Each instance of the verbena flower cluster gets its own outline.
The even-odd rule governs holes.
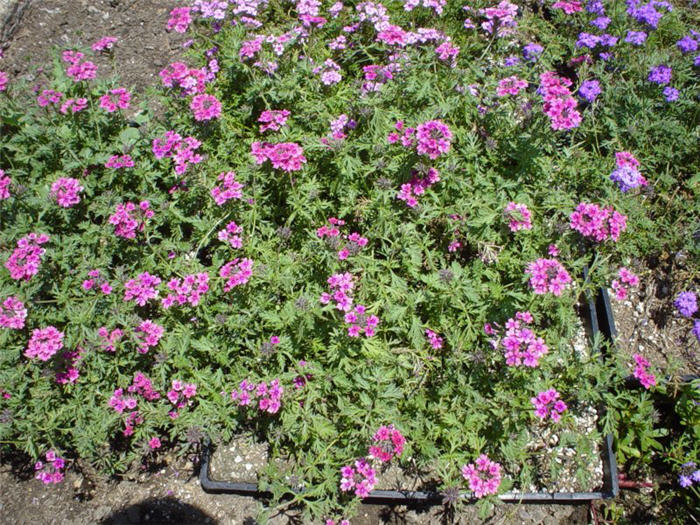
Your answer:
[[[623,300],[627,298],[630,289],[638,286],[640,282],[639,277],[626,267],[621,267],[618,271],[618,278],[612,281],[611,286],[614,292],[614,295],[617,300]]]
[[[587,203],[581,202],[570,216],[570,227],[578,232],[585,237],[590,238],[597,242],[602,242],[610,239],[616,242],[623,231],[624,232],[627,226],[627,217],[614,210],[611,206],[605,207],[601,207],[593,203]]]
[[[41,245],[47,243],[51,237],[45,234],[31,233],[17,241],[17,247],[6,261],[4,266],[9,270],[11,279],[20,280],[28,280],[38,273],[41,260],[41,256],[47,251]]]
[[[481,498],[490,494],[496,494],[500,485],[502,479],[501,472],[501,465],[489,459],[487,455],[483,454],[474,462],[463,466],[461,470],[463,476],[468,482],[469,487],[476,498]]]
[[[530,399],[535,409],[535,416],[543,420],[550,419],[555,422],[559,421],[563,412],[567,410],[567,405],[560,399],[561,395],[554,389],[550,389],[539,393],[534,397]]]
[[[268,383],[266,382],[255,383],[244,379],[240,384],[238,389],[231,392],[231,399],[235,401],[239,406],[246,406],[257,407],[259,411],[271,414],[276,414],[279,410],[281,406],[281,401],[284,389],[280,384],[279,379],[274,379]]]
[[[652,386],[656,385],[656,376],[650,372],[650,364],[648,360],[641,355],[636,353],[632,355],[634,362],[634,369],[633,373],[634,377],[638,379],[644,388],[648,389]]]

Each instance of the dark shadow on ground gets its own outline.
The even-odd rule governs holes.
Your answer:
[[[148,499],[136,504],[130,505],[114,512],[99,522],[103,525],[128,525],[145,523],[154,524],[163,524],[214,525],[218,524],[217,520],[196,507],[178,500],[172,497],[166,498],[156,498]]]

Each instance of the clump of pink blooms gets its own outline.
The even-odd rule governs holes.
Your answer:
[[[215,96],[207,94],[198,94],[193,97],[190,104],[190,108],[196,121],[206,121],[221,117],[222,105]]]
[[[300,170],[306,161],[302,147],[295,143],[283,143],[273,144],[261,142],[253,142],[251,149],[251,153],[255,159],[257,164],[263,164],[266,160],[270,161],[275,169],[281,169],[288,172]]]
[[[336,141],[343,141],[347,136],[345,132],[346,128],[354,129],[356,126],[356,122],[352,120],[345,114],[341,114],[338,118],[330,121],[330,127],[331,133],[330,138]],[[326,144],[328,144],[330,139],[324,138],[320,140]]]
[[[342,80],[341,67],[330,58],[325,60],[323,64],[316,67],[312,70],[314,74],[320,75],[322,83],[329,86],[338,83]]]
[[[5,174],[4,170],[0,170],[0,200],[4,200],[10,197],[9,187],[12,181],[11,181],[10,177]]]
[[[223,265],[219,271],[220,278],[226,279],[226,283],[224,286],[224,291],[227,292],[236,287],[247,283],[252,275],[253,271],[253,261],[248,258],[237,258]]]
[[[154,390],[150,379],[141,372],[137,372],[134,376],[133,382],[127,389],[128,393],[135,395],[133,396],[124,396],[124,389],[120,388],[115,390],[108,403],[109,406],[119,413],[123,413],[125,409],[130,410],[125,420],[125,428],[123,431],[123,436],[129,436],[133,434],[135,426],[143,422],[143,418],[136,409],[138,404],[138,400],[135,396],[141,396],[147,401],[154,401],[160,398],[160,394]]]
[[[48,450],[45,455],[45,463],[39,460],[35,463],[34,468],[36,472],[35,479],[42,481],[45,484],[56,484],[60,482],[64,479],[64,475],[62,471],[65,467],[65,462],[64,458],[58,456],[53,450]]]
[[[116,352],[116,347],[115,349],[116,344],[123,336],[123,332],[120,328],[116,328],[110,331],[104,326],[98,329],[98,335],[101,339],[100,343],[100,347],[105,351],[110,352]]]
[[[581,2],[577,1],[567,0],[561,0],[552,4],[552,9],[561,9],[566,15],[570,15],[574,13],[582,11],[583,7]]]
[[[520,91],[526,89],[528,85],[527,81],[520,79],[516,76],[510,76],[499,81],[496,93],[497,97],[503,97],[509,95],[518,95]]]
[[[619,300],[623,300],[627,297],[630,288],[638,286],[640,281],[638,276],[625,267],[621,267],[618,272],[618,279],[613,279],[611,286],[614,292],[615,298]]]
[[[443,348],[444,339],[441,337],[435,332],[429,329],[425,329],[425,334],[432,348],[437,350]]]
[[[134,167],[134,163],[130,155],[114,155],[105,163],[105,167],[114,169],[129,168]]]
[[[5,263],[5,267],[10,271],[11,278],[17,280],[23,279],[28,280],[38,273],[41,257],[46,251],[41,245],[47,243],[50,238],[47,234],[30,233],[30,234],[20,239],[17,243],[17,247]]]
[[[8,296],[0,305],[0,327],[18,330],[24,328],[27,315],[27,310],[24,304],[15,296]]]
[[[324,525],[351,525],[349,520],[345,519],[340,520],[337,524],[335,520],[331,519],[327,519]]]
[[[82,357],[83,349],[79,347],[75,351],[69,352],[63,352],[61,356],[62,360],[63,370],[56,372],[55,379],[58,384],[66,384],[68,383],[75,384],[80,374],[78,368],[79,362]]]
[[[9,80],[9,78],[6,72],[2,71],[0,71],[0,92],[6,91]]]
[[[164,333],[164,327],[161,326],[149,320],[144,320],[135,329],[136,339],[138,346],[137,351],[142,354],[148,353],[149,349],[156,346]]]
[[[393,79],[398,66],[396,64],[382,65],[372,64],[363,67],[364,81],[361,90],[362,95],[372,92],[379,92],[384,84]]]
[[[131,279],[125,283],[125,288],[124,301],[133,301],[140,306],[144,306],[149,300],[157,298],[159,294],[157,287],[162,281],[159,277],[152,275],[147,272],[144,272],[138,275],[136,279]]]
[[[504,216],[507,221],[508,219],[508,225],[511,232],[516,232],[522,230],[532,230],[532,214],[525,204],[516,203],[511,201],[507,205],[504,211]]]
[[[236,173],[232,171],[228,172],[223,172],[218,175],[217,180],[221,182],[221,184],[212,188],[211,195],[214,199],[217,205],[221,206],[230,199],[241,199],[243,195],[242,190],[243,184],[235,180]]]
[[[50,192],[51,197],[55,199],[58,205],[65,208],[69,208],[79,203],[80,199],[79,193],[84,189],[77,179],[62,177],[57,180],[51,185]]]
[[[259,128],[260,133],[263,133],[268,130],[277,131],[281,129],[281,127],[285,125],[288,118],[291,114],[290,111],[285,109],[285,110],[264,110],[258,119],[261,124]]]
[[[635,366],[633,376],[638,379],[644,388],[648,389],[652,386],[656,385],[656,376],[650,372],[650,365],[649,361],[639,354],[633,354],[633,358]]]
[[[181,62],[173,62],[167,67],[160,71],[159,75],[164,86],[169,87],[178,87],[182,90],[182,94],[191,96],[194,95],[204,93],[206,84],[214,79],[216,71],[219,68],[213,63],[209,64],[215,68],[203,67],[199,69],[190,68],[185,64]]]
[[[238,406],[248,406],[255,407],[257,402],[257,407],[259,411],[274,414],[278,412],[281,406],[281,400],[284,390],[278,379],[274,379],[269,383],[263,382],[256,384],[247,380],[243,380],[239,385],[239,389],[231,392],[231,399],[237,402]]]
[[[517,25],[516,14],[517,16],[518,6],[505,0],[499,3],[495,6],[481,9],[477,12],[487,19],[481,23],[481,27],[487,34],[493,34],[495,29],[497,37],[506,36],[514,32]],[[464,28],[470,28],[475,26],[468,18],[464,23]],[[467,5],[464,10],[471,10],[471,8],[467,9]]]
[[[113,37],[107,36],[102,38],[96,42],[92,46],[92,51],[98,52],[107,50],[108,51],[112,49],[114,45],[118,40],[118,37]]]
[[[128,109],[130,104],[131,95],[125,88],[116,88],[101,96],[99,100],[101,108],[110,113],[117,111],[117,109]]]
[[[63,342],[64,334],[52,325],[42,329],[34,329],[26,349],[24,353],[25,357],[32,358],[37,358],[42,361],[46,361],[52,357],[57,351],[63,348]]]
[[[340,274],[335,274],[329,277],[327,281],[329,285],[331,293],[323,292],[318,300],[323,304],[327,304],[333,301],[337,309],[348,313],[352,308],[353,300],[352,293],[355,284],[353,275],[348,272]]]
[[[441,61],[448,63],[451,68],[455,68],[457,64],[457,57],[460,51],[460,48],[452,43],[450,38],[449,37],[442,43],[435,48],[435,51]]]
[[[118,204],[114,213],[109,217],[108,222],[114,226],[116,236],[128,239],[134,239],[137,231],[142,231],[146,224],[146,222],[154,216],[154,212],[150,208],[150,202],[145,200],[139,203],[138,208],[135,203],[129,202],[125,204]]]
[[[101,271],[98,269],[93,269],[88,272],[88,279],[84,280],[82,284],[82,288],[87,291],[95,288],[99,288],[103,294],[108,295],[112,292],[113,288],[105,278],[101,275]]]
[[[397,122],[395,126],[397,131],[390,133],[387,139],[390,145],[400,140],[402,145],[407,148],[415,148],[418,154],[422,154],[426,155],[433,160],[449,151],[451,143],[452,134],[447,125],[437,119],[420,124],[415,128],[405,127],[403,121]],[[403,132],[401,136],[398,132]]]
[[[353,490],[356,496],[360,498],[366,498],[377,483],[376,472],[366,460],[365,458],[361,458],[355,461],[354,466],[348,465],[341,468],[341,476],[340,489],[345,492]]]
[[[173,30],[179,33],[185,33],[192,21],[191,12],[191,7],[176,7],[170,11],[170,17],[167,22],[166,29],[169,31]]]
[[[156,436],[153,436],[148,442],[149,447],[151,450],[155,450],[161,447],[161,443],[160,439]]]
[[[544,112],[551,120],[551,126],[553,130],[568,130],[579,126],[582,120],[581,115],[576,108],[578,103],[568,88],[572,83],[569,79],[559,76],[554,72],[551,71],[540,74],[540,87],[538,91],[543,98],[544,102],[543,108]]]
[[[395,457],[399,457],[402,453],[406,440],[399,430],[392,425],[381,426],[377,431],[372,438],[374,442],[369,448],[369,452],[370,456],[380,460],[382,462],[388,462]]]
[[[218,232],[218,238],[220,241],[228,243],[231,247],[236,248],[242,248],[242,239],[240,235],[244,229],[237,225],[234,221],[230,221],[226,226],[226,227]]]
[[[179,175],[184,174],[187,169],[189,164],[199,164],[203,159],[202,155],[195,153],[195,150],[199,148],[201,142],[191,136],[184,138],[173,130],[168,130],[163,138],[157,138],[152,141],[152,151],[157,159],[161,159],[167,157],[171,157],[175,164],[175,173]]]
[[[428,8],[432,8],[437,15],[441,15],[443,11],[443,8],[446,4],[446,0],[403,0],[403,7],[405,11],[411,11],[416,7],[422,4],[423,7]]]
[[[177,410],[184,407],[192,404],[192,399],[197,393],[197,386],[193,383],[184,383],[181,381],[176,379],[171,381],[171,389],[167,392],[166,396],[170,402],[174,405],[176,410],[171,412],[170,415],[173,418],[177,417]]]
[[[338,251],[338,260],[346,260],[350,255],[356,255],[368,243],[368,239],[361,236],[357,231],[350,234],[345,234],[341,236],[349,242]],[[319,227],[316,231],[316,236],[322,239],[326,237],[330,241],[332,246],[338,248],[340,245],[339,241],[341,234],[339,227],[345,225],[345,221],[331,216],[328,220],[330,226],[326,225]]]
[[[440,181],[439,171],[432,167],[427,169],[425,176],[421,177],[418,170],[412,170],[412,179],[408,182],[401,185],[400,190],[397,195],[397,199],[404,201],[408,207],[413,208],[418,204],[418,197],[424,194],[426,190],[436,183]]]
[[[529,283],[535,294],[544,294],[549,292],[556,296],[560,296],[564,289],[572,280],[569,274],[560,262],[555,259],[547,259],[541,258],[528,264],[526,273],[530,275],[530,279]]]
[[[345,323],[349,325],[348,330],[348,335],[351,337],[358,337],[363,334],[367,337],[371,337],[375,335],[375,330],[379,322],[379,318],[374,315],[367,315],[365,306],[359,304],[355,306],[354,311],[349,311],[345,313],[344,318]]]
[[[481,454],[475,462],[463,466],[461,470],[463,476],[468,482],[470,490],[473,491],[475,497],[480,498],[490,494],[496,494],[501,482],[501,468],[500,464],[490,460],[487,455]]]
[[[37,98],[37,102],[40,107],[46,107],[51,104],[52,105],[58,104],[63,96],[63,93],[53,90],[49,89],[47,90],[43,90],[41,94]]]
[[[82,61],[85,55],[83,53],[67,50],[63,52],[62,57],[63,61],[71,65],[66,70],[66,74],[75,81],[90,80],[96,78],[97,67],[92,61]]]
[[[60,114],[67,114],[69,110],[73,113],[77,113],[83,110],[87,107],[88,103],[88,99],[82,97],[77,99],[71,98],[67,99],[61,106],[59,110]]]
[[[559,421],[563,412],[567,410],[567,406],[560,398],[560,393],[554,389],[550,389],[538,393],[537,396],[531,398],[531,402],[535,409],[535,415],[539,418],[544,420],[548,418],[555,422]]]
[[[196,306],[200,303],[201,298],[209,289],[209,276],[205,271],[197,274],[188,274],[182,279],[174,278],[169,281],[167,285],[168,289],[175,293],[169,294],[162,300],[162,305],[166,310],[176,303],[182,305],[188,303],[192,306]]]
[[[602,207],[592,203],[586,203],[582,202],[577,206],[575,211],[570,216],[570,227],[583,235],[584,237],[591,238],[597,242],[602,242],[610,239],[617,241],[621,232],[625,231],[626,227],[626,217],[613,209],[612,206]]]
[[[542,337],[537,337],[533,330],[524,325],[532,324],[534,320],[530,312],[517,312],[515,316],[507,321],[505,325],[506,330],[503,338],[491,340],[491,345],[495,348],[502,346],[506,360],[507,365],[512,366],[520,366],[537,367],[539,364],[539,359],[548,353],[548,348]],[[488,324],[486,332],[492,334],[496,333]]]
[[[646,186],[648,183],[638,170],[640,163],[630,152],[624,151],[616,153],[616,162],[617,168],[610,174],[610,179],[617,184],[620,190],[624,193],[632,189],[642,186]]]

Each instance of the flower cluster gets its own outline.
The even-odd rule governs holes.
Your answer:
[[[41,461],[37,461],[34,466],[34,470],[36,471],[35,479],[42,481],[45,484],[56,484],[60,482],[64,479],[64,475],[62,471],[65,467],[65,460],[61,457],[57,456],[53,450],[48,450],[45,455],[45,463]]]
[[[41,257],[46,251],[41,245],[47,243],[50,238],[47,234],[31,233],[18,241],[16,248],[5,263],[5,267],[10,271],[11,278],[17,280],[23,279],[28,280],[38,273]]]
[[[350,325],[348,328],[348,335],[351,337],[358,337],[363,334],[367,337],[371,337],[375,335],[375,329],[379,323],[379,318],[374,315],[367,315],[365,306],[359,304],[355,306],[354,311],[349,311],[345,313],[344,318],[345,323]]]
[[[572,83],[569,79],[559,76],[555,73],[550,71],[540,74],[540,87],[538,91],[544,99],[543,112],[551,119],[551,126],[553,130],[566,130],[578,127],[582,119],[581,114],[576,110],[577,104],[576,100],[572,95],[569,89]]]
[[[442,337],[441,337],[435,332],[429,329],[425,329],[425,334],[432,348],[437,350],[442,348],[444,341]]]
[[[101,108],[110,113],[117,111],[117,109],[128,109],[130,104],[131,95],[125,88],[116,88],[101,96],[99,100]]]
[[[37,358],[42,361],[46,361],[52,357],[57,351],[63,348],[63,342],[64,334],[52,325],[42,329],[34,329],[31,336],[26,349],[24,353],[25,357],[32,358]]]
[[[340,82],[342,79],[341,69],[339,65],[329,58],[321,65],[316,67],[312,70],[314,74],[320,75],[321,81],[324,85],[332,85]]]
[[[504,37],[514,32],[517,25],[516,14],[517,16],[518,6],[505,0],[503,0],[495,6],[481,9],[477,12],[487,20],[481,22],[481,27],[486,33],[491,34],[495,32],[497,37]],[[474,26],[470,19],[464,21],[464,28],[469,28]]]
[[[101,271],[98,269],[93,269],[88,272],[88,279],[84,280],[81,286],[86,291],[90,290],[94,288],[100,288],[103,294],[108,295],[112,292],[113,288],[105,278],[101,276]]]
[[[51,185],[50,192],[51,197],[56,200],[58,205],[65,208],[69,208],[79,203],[80,201],[79,193],[84,189],[78,180],[73,178],[68,178],[62,177],[57,180]]]
[[[115,155],[111,156],[109,160],[105,163],[105,167],[114,169],[129,168],[134,167],[134,162],[130,155]]]
[[[115,37],[106,36],[97,41],[98,42],[93,43],[91,47],[94,52],[98,52],[107,50],[108,51],[112,49],[114,45],[119,39]]]
[[[509,228],[511,232],[516,232],[520,230],[528,230],[532,229],[532,214],[525,204],[516,203],[511,201],[507,205],[504,211],[504,216],[508,223]]]
[[[169,130],[165,134],[163,138],[157,138],[152,141],[152,151],[157,159],[161,159],[167,157],[171,157],[175,164],[175,173],[179,175],[184,174],[190,164],[199,164],[203,159],[202,155],[195,153],[195,150],[199,148],[201,142],[191,136],[184,138],[173,130]]]
[[[353,275],[348,272],[331,275],[327,280],[332,294],[326,292],[322,293],[319,299],[322,304],[327,304],[333,301],[337,309],[348,313],[352,308],[353,300],[352,293],[355,284]]]
[[[192,398],[197,394],[197,386],[193,383],[184,383],[179,380],[172,380],[171,385],[171,389],[167,392],[166,396],[171,403],[175,406],[176,410],[192,404]],[[171,417],[177,417],[177,412],[173,410],[170,414]]]
[[[597,242],[602,242],[610,239],[617,241],[621,232],[625,231],[626,227],[626,217],[613,209],[611,206],[602,208],[595,204],[582,202],[577,206],[575,211],[570,216],[570,227],[583,235],[584,237],[591,238]]]
[[[474,497],[481,498],[489,494],[496,494],[501,482],[501,468],[500,464],[490,460],[487,455],[481,454],[475,462],[463,466],[461,470],[463,476],[468,482],[470,490],[474,492]]]
[[[110,332],[107,328],[103,326],[98,329],[98,335],[101,339],[100,343],[100,347],[105,351],[110,352],[116,352],[115,344],[121,339],[123,335],[123,331],[117,327]]]
[[[679,312],[683,317],[690,318],[698,311],[697,298],[696,294],[690,291],[685,291],[678,294],[678,295],[674,301],[674,305]]]
[[[372,439],[375,442],[369,448],[369,452],[370,456],[384,462],[389,462],[392,458],[401,456],[406,440],[399,430],[392,425],[381,426],[374,435]]]
[[[394,72],[396,72],[398,68],[398,64],[380,65],[374,64],[372,65],[363,66],[364,81],[362,85],[361,92],[362,95],[372,92],[379,92],[383,85],[394,78]]]
[[[352,120],[345,114],[341,114],[338,118],[330,121],[331,139],[338,141],[344,140],[347,136],[345,132],[346,128],[354,129],[357,124],[354,120]],[[328,139],[324,138],[325,139],[321,139],[323,143],[328,143]]]
[[[583,98],[590,103],[594,102],[595,100],[602,92],[599,81],[597,80],[585,80],[579,88],[579,95]]]
[[[124,301],[133,301],[140,306],[144,306],[150,299],[158,298],[159,292],[156,287],[162,282],[159,277],[152,275],[147,272],[144,272],[138,275],[136,279],[131,279],[125,283],[125,288]]]
[[[638,170],[639,162],[631,153],[625,151],[616,153],[616,161],[617,169],[612,172],[609,179],[617,184],[620,190],[624,193],[640,186],[647,186],[647,181]]]
[[[274,414],[278,412],[281,406],[281,399],[284,389],[277,378],[268,383],[264,382],[257,384],[244,379],[240,384],[239,389],[231,392],[231,398],[238,403],[239,406],[255,406],[255,402],[259,411]]]
[[[55,377],[56,382],[59,384],[75,383],[80,375],[79,373],[78,366],[83,353],[83,349],[79,347],[75,351],[63,352],[61,355],[62,367],[62,371],[57,371]]]
[[[355,461],[354,466],[348,465],[341,468],[341,476],[340,489],[345,492],[353,490],[356,496],[360,498],[366,498],[377,483],[376,472],[366,460],[365,458],[361,458]]]
[[[244,229],[237,225],[234,221],[230,221],[226,226],[226,227],[218,232],[218,239],[223,242],[229,243],[230,246],[234,248],[242,248],[242,239],[240,235]]]
[[[137,231],[143,231],[147,221],[154,216],[154,212],[150,208],[150,201],[141,201],[137,207],[135,203],[129,202],[125,204],[118,204],[114,213],[109,217],[108,222],[115,226],[115,236],[122,237],[128,239],[134,239]]]
[[[685,463],[681,465],[681,469],[678,476],[678,481],[679,485],[683,488],[687,488],[696,484],[700,484],[700,469],[697,469],[697,466],[695,462],[690,461]]]
[[[227,292],[237,286],[246,284],[252,275],[253,271],[253,261],[248,258],[237,258],[223,265],[219,271],[219,276],[226,280],[226,284],[224,286],[224,291]]]
[[[37,102],[40,107],[46,107],[49,105],[53,105],[58,104],[63,96],[63,93],[54,90],[48,89],[50,90],[43,90],[41,94],[37,96]]]
[[[424,194],[425,190],[441,180],[437,169],[430,167],[423,177],[419,176],[419,171],[412,169],[412,179],[408,182],[401,185],[400,190],[397,195],[397,199],[404,201],[408,207],[413,208],[418,204],[418,197]]]
[[[535,409],[535,414],[538,418],[543,419],[551,418],[552,421],[557,422],[559,421],[563,412],[567,410],[567,406],[560,398],[560,393],[554,389],[551,389],[537,393],[537,396],[531,398],[531,402]]]
[[[82,97],[77,99],[71,98],[67,99],[61,106],[59,110],[60,114],[67,114],[69,110],[73,113],[77,113],[85,109],[88,104],[88,100]]]
[[[242,191],[241,191],[244,185],[235,179],[236,173],[232,171],[227,172],[223,172],[218,175],[217,180],[221,182],[221,184],[211,189],[211,195],[214,199],[217,205],[221,206],[230,199],[241,199],[243,195]]]
[[[170,17],[167,22],[166,29],[169,31],[173,30],[179,33],[185,33],[192,21],[191,12],[191,7],[178,7],[171,10]]]
[[[255,159],[257,164],[263,164],[266,160],[270,161],[275,169],[281,169],[288,172],[300,170],[306,161],[302,147],[295,143],[282,143],[274,144],[259,142],[253,142],[251,149],[251,153]]]
[[[157,346],[164,333],[164,327],[161,326],[149,320],[145,320],[138,325],[135,329],[136,339],[138,346],[137,351],[142,354],[148,353],[149,348]]]
[[[528,85],[527,81],[520,79],[516,76],[510,76],[499,81],[496,93],[497,97],[503,97],[509,95],[518,95],[520,91],[526,89]]]
[[[625,267],[621,267],[618,272],[618,279],[614,279],[611,284],[616,299],[623,300],[627,297],[630,288],[638,286],[640,281],[638,276]]]
[[[655,375],[649,372],[651,366],[648,360],[639,354],[633,354],[633,358],[635,365],[633,376],[638,379],[644,388],[648,389],[652,386],[656,385],[656,379]]]
[[[168,294],[162,301],[162,305],[166,310],[176,303],[180,305],[188,303],[192,306],[196,306],[200,303],[201,298],[209,289],[209,276],[205,271],[197,274],[188,274],[182,279],[174,278],[169,281],[167,285],[168,289],[174,292],[174,294]]]
[[[418,125],[415,134],[417,142],[416,150],[418,154],[426,155],[433,160],[439,156],[448,152],[451,144],[452,134],[447,125],[438,120],[433,120]]]
[[[494,348],[502,346],[506,360],[507,365],[512,366],[520,366],[537,367],[539,364],[539,359],[548,353],[548,348],[542,337],[537,337],[535,333],[524,325],[531,324],[534,320],[530,312],[517,312],[514,318],[510,318],[505,325],[506,330],[503,338],[499,340],[492,340],[491,343]]]
[[[185,64],[181,62],[174,62],[160,72],[159,75],[164,86],[172,88],[178,86],[181,90],[183,95],[194,95],[204,93],[206,84],[215,78],[215,71],[205,67],[198,69],[190,68]]]
[[[326,238],[331,246],[335,249],[340,248],[337,254],[339,260],[346,260],[349,256],[358,254],[362,247],[366,246],[368,242],[367,238],[363,237],[357,232],[341,235],[348,242],[341,247],[340,237],[341,233],[338,227],[344,225],[346,221],[332,217],[327,220],[330,226],[326,225],[319,227],[316,231],[316,236],[322,239]]]
[[[71,65],[66,70],[66,74],[75,81],[90,80],[96,78],[97,67],[92,61],[82,61],[85,55],[82,53],[68,50],[63,52],[62,57],[63,61]]]
[[[9,187],[12,181],[11,181],[10,177],[5,174],[4,170],[0,170],[0,200],[4,200],[10,197]]]
[[[124,389],[120,388],[116,389],[107,404],[118,413],[123,413],[125,409],[130,411],[125,420],[125,427],[123,431],[123,436],[129,436],[133,434],[135,426],[143,422],[143,418],[136,409],[138,405],[138,401],[135,396],[141,396],[147,401],[154,401],[160,398],[160,394],[154,390],[150,379],[140,372],[136,372],[132,383],[127,389],[128,393],[135,395],[133,396],[124,396]]]
[[[16,296],[8,296],[0,305],[0,327],[18,330],[24,328],[27,315],[27,310],[24,304]]]
[[[260,133],[263,133],[268,130],[277,131],[281,129],[281,127],[285,125],[288,118],[291,114],[290,111],[285,109],[285,110],[264,110],[258,119],[261,124],[259,128]]]
[[[206,121],[218,118],[221,116],[222,106],[218,99],[215,96],[207,94],[198,94],[193,97],[190,104],[190,108],[196,121]]]
[[[541,258],[528,264],[526,273],[530,275],[530,279],[529,283],[535,294],[544,294],[549,292],[556,296],[560,296],[563,290],[572,280],[568,272],[558,260]]]

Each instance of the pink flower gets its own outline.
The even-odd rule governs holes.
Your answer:
[[[7,87],[9,80],[8,76],[6,72],[0,71],[0,92],[4,91],[8,88]]]
[[[378,459],[383,462],[389,462],[393,457],[397,457],[401,455],[403,451],[403,447],[406,441],[404,437],[399,430],[395,429],[393,425],[381,426],[377,431],[373,437],[374,444],[370,446],[369,451],[370,456]]]
[[[461,470],[464,478],[468,481],[470,490],[474,492],[475,497],[480,498],[489,494],[496,494],[501,481],[501,467],[498,463],[491,461],[484,453],[476,460],[475,464],[464,465]]]
[[[137,231],[142,231],[146,224],[147,220],[153,217],[155,213],[150,209],[150,203],[147,201],[142,201],[137,208],[136,204],[131,202],[117,205],[115,213],[109,217],[108,222],[115,226],[115,235],[119,237],[130,239],[134,239]]]
[[[125,290],[124,301],[134,300],[139,306],[144,306],[148,300],[153,299],[158,297],[159,293],[156,287],[161,283],[161,279],[159,277],[151,275],[147,272],[143,272],[135,279],[131,279],[125,283]]]
[[[184,174],[187,169],[189,164],[199,164],[203,160],[203,156],[194,152],[202,143],[190,135],[183,139],[179,134],[172,130],[168,130],[163,138],[157,138],[153,140],[152,146],[152,150],[157,159],[168,157],[172,158],[175,164],[175,173],[179,175]]]
[[[12,329],[20,329],[24,328],[27,315],[27,310],[24,304],[16,296],[8,296],[0,305],[0,327]]]
[[[69,208],[79,203],[80,201],[79,192],[83,191],[83,188],[77,179],[71,178],[60,178],[52,184],[50,192],[51,197],[57,201],[58,205],[65,208]]]
[[[63,347],[63,342],[64,334],[51,325],[43,329],[34,329],[24,354],[27,358],[37,358],[42,361],[46,361],[52,357],[55,353]]]
[[[185,33],[193,19],[190,14],[191,8],[189,7],[179,7],[171,10],[169,19],[166,28],[169,31],[173,30],[179,33]]]
[[[526,205],[513,202],[509,202],[504,211],[504,215],[509,224],[509,228],[511,232],[516,232],[520,230],[528,230],[532,229],[532,214]]]
[[[159,438],[157,437],[153,437],[149,440],[148,444],[152,451],[161,447],[161,442]]]
[[[602,208],[595,204],[581,202],[570,216],[570,227],[580,233],[585,237],[591,238],[597,242],[602,242],[608,239],[615,241],[619,238],[620,233],[626,229],[626,217],[614,210],[611,206]]]
[[[569,15],[583,10],[582,3],[578,1],[566,0],[561,0],[556,2],[552,6],[552,8],[557,9],[562,9],[565,14]]]
[[[619,279],[612,280],[611,286],[614,292],[616,299],[623,300],[627,297],[629,289],[639,285],[639,277],[625,267],[621,267],[618,272]]]
[[[175,278],[170,281],[166,287],[174,293],[167,296],[162,300],[163,307],[167,309],[174,304],[183,305],[188,303],[192,306],[196,306],[200,303],[201,298],[209,289],[209,276],[205,271],[197,274],[191,274],[187,275],[182,279]]]
[[[557,422],[559,421],[562,413],[567,410],[567,406],[564,402],[560,400],[560,394],[554,389],[550,389],[546,391],[539,392],[536,397],[531,398],[531,402],[535,408],[535,415],[541,419],[546,419],[550,417],[552,421]]]
[[[10,177],[6,175],[4,171],[0,169],[0,200],[4,200],[10,197],[9,187],[12,181],[11,181]]]
[[[108,51],[112,49],[114,44],[118,41],[118,38],[112,37],[107,36],[102,38],[96,42],[91,46],[92,50],[96,52],[108,50]]]
[[[557,296],[561,295],[563,290],[572,280],[565,268],[555,259],[545,259],[541,258],[529,264],[525,272],[530,275],[530,285],[536,294],[544,294],[549,292]]]
[[[433,160],[439,156],[448,152],[450,148],[450,143],[452,135],[447,125],[438,120],[421,123],[416,129],[417,146],[416,151],[420,154],[424,154]]]
[[[164,333],[164,328],[161,326],[149,320],[145,320],[134,330],[136,334],[136,339],[139,346],[137,349],[138,352],[144,354],[148,352],[149,348],[157,346]]]
[[[131,95],[125,88],[118,88],[117,89],[113,89],[106,94],[100,97],[100,107],[109,113],[111,113],[119,109],[126,109],[130,106]]]
[[[516,76],[511,76],[500,80],[498,86],[496,93],[498,97],[503,97],[509,95],[517,95],[521,91],[525,89],[528,85],[527,81],[520,79]]]
[[[274,144],[255,142],[251,146],[251,153],[255,158],[257,164],[263,164],[265,160],[269,160],[275,169],[281,169],[288,172],[301,170],[302,164],[306,164],[306,159],[303,154],[303,149],[297,143],[282,143]]]
[[[425,333],[433,349],[441,349],[443,346],[443,338],[437,335],[438,334],[429,329],[425,329]]]
[[[283,127],[291,113],[289,110],[264,110],[257,121],[263,124],[259,128],[260,133],[263,133],[268,130],[277,131]]]
[[[192,110],[195,120],[200,121],[207,121],[213,119],[219,118],[221,115],[222,108],[221,104],[215,96],[206,94],[199,94],[194,96],[190,104],[190,109]]]
[[[376,476],[376,472],[369,464],[364,457],[356,460],[354,466],[348,465],[341,468],[341,473],[342,477],[340,487],[341,491],[349,491],[354,489],[355,495],[360,498],[366,498],[373,489],[377,481]]]
[[[520,366],[537,367],[539,364],[539,359],[548,353],[548,348],[543,339],[535,334],[533,331],[522,324],[531,324],[534,320],[530,312],[516,312],[515,316],[507,321],[505,325],[506,330],[503,339],[495,339],[490,342],[495,349],[502,346],[506,360],[506,364],[510,366]],[[495,335],[496,331],[488,324],[488,331],[485,326],[485,332],[489,335]]]
[[[28,280],[38,273],[41,257],[46,251],[39,246],[49,241],[49,236],[45,234],[30,233],[30,234],[20,239],[17,243],[17,247],[5,263],[5,267],[10,271],[11,278],[17,280],[23,279]]]
[[[129,168],[134,167],[134,163],[130,155],[114,155],[105,163],[105,167],[114,169]]]
[[[244,185],[241,183],[236,181],[236,176],[235,172],[231,171],[229,172],[223,172],[218,175],[217,180],[221,182],[220,186],[215,186],[211,191],[211,195],[214,199],[217,205],[221,206],[230,199],[241,199],[243,195],[241,191]]]
[[[37,102],[40,107],[45,107],[50,104],[54,105],[58,103],[62,97],[64,93],[48,89],[50,90],[43,90],[41,94],[37,98]]]
[[[645,389],[649,389],[656,384],[656,378],[654,374],[650,373],[650,364],[644,357],[639,354],[633,354],[633,358],[635,362],[634,377],[637,378]]]
[[[229,243],[231,247],[236,248],[242,248],[242,239],[239,234],[243,231],[242,227],[238,226],[234,221],[230,221],[224,229],[218,232],[218,238],[220,241]]]
[[[88,102],[86,98],[77,98],[79,99],[68,98],[62,105],[59,110],[60,113],[65,114],[70,110],[73,114],[81,111],[87,107],[87,102]]]
[[[222,266],[219,271],[219,276],[226,280],[226,284],[224,286],[224,291],[227,292],[235,287],[247,283],[252,275],[253,261],[247,258],[240,259],[236,258]]]

